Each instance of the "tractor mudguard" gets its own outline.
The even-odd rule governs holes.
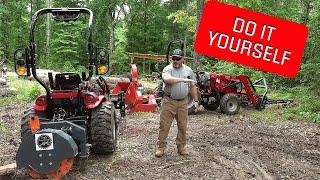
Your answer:
[[[16,157],[16,163],[18,168],[30,168],[39,173],[43,174],[47,174],[55,172],[59,169],[61,163],[64,159],[71,158],[73,159],[78,153],[78,148],[75,142],[70,135],[60,130],[52,129],[46,129],[38,132],[34,134],[31,134],[22,139],[22,143],[19,147]]]
[[[93,109],[99,106],[104,102],[106,101],[106,97],[103,95],[98,95],[95,99],[94,101],[90,102],[85,100],[85,101],[84,103],[87,109]]]

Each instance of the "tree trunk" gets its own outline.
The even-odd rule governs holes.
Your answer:
[[[0,49],[1,48],[3,52],[3,57],[0,57],[0,59],[3,59],[8,60],[10,58],[9,49],[9,42],[10,42],[8,38],[9,37],[9,33],[10,29],[6,28],[6,24],[9,24],[6,22],[10,22],[10,14],[6,13],[4,13],[0,18],[0,24],[1,22],[0,29],[1,35],[0,37],[3,39],[0,39],[1,41]],[[6,7],[8,5],[7,2],[8,1],[3,0],[2,3],[3,6]]]
[[[198,32],[198,27],[200,23],[202,13],[204,5],[204,0],[198,0],[198,4],[197,17],[197,30]],[[201,58],[201,54],[200,56],[195,50],[194,53],[194,58],[193,65],[193,69],[197,69],[198,63],[198,62]]]
[[[303,17],[304,21],[303,24],[306,25],[307,25],[307,24],[309,20],[309,15],[312,7],[311,6],[311,2],[312,1],[308,0],[305,2],[305,9],[306,7],[304,18]]]
[[[186,57],[187,45],[188,41],[187,43],[188,32],[188,28],[186,25],[185,29],[184,40],[184,48],[183,46],[184,50],[184,54]],[[189,16],[189,12],[188,8],[190,5],[190,0],[187,0],[187,7],[186,12],[187,16]]]
[[[147,0],[145,0],[144,3],[144,32],[146,32],[147,22]],[[144,44],[147,44],[147,38],[148,37],[144,36]],[[142,51],[140,52],[146,53],[147,53],[147,51],[149,50],[145,49]]]
[[[273,5],[272,3],[272,8],[275,15],[276,10],[280,8],[280,1],[278,0],[274,0]]]
[[[312,1],[308,0],[303,2],[305,4],[303,4],[305,8],[305,12],[303,18],[302,16],[303,22],[304,23],[302,24],[307,25],[309,21],[310,14],[311,8],[312,10],[311,2]],[[302,61],[305,64],[308,60],[309,59],[313,56],[311,55],[314,54],[314,45],[312,49],[310,46],[310,49],[309,54],[304,55],[304,57]]]
[[[115,29],[114,20],[111,16],[110,18],[110,40],[109,42],[110,52],[114,52],[113,51],[115,48],[115,41],[114,43],[115,39],[114,41],[115,32],[114,34]]]
[[[33,2],[34,1],[30,0],[30,23],[32,21],[33,11]]]
[[[46,25],[47,25],[46,29],[47,27],[46,32],[47,30],[46,44],[47,58],[50,57],[50,46],[51,30],[51,19],[50,14],[47,14]],[[47,7],[50,8],[51,8],[51,0],[47,0]]]

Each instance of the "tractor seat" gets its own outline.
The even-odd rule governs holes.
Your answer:
[[[60,73],[55,75],[55,90],[72,90],[78,88],[79,88],[79,84],[81,83],[81,79],[79,75],[80,74],[72,73]]]

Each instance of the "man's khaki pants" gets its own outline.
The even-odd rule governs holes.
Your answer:
[[[178,133],[176,139],[176,145],[179,147],[184,147],[186,144],[186,140],[187,120],[188,114],[187,103],[187,99],[180,101],[174,100],[169,97],[165,96],[162,100],[162,108],[160,116],[160,129],[159,133],[158,142],[159,148],[167,147],[166,146],[166,139],[168,135],[171,126],[174,118],[176,119],[178,128]]]

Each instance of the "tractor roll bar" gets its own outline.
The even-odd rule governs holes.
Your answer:
[[[89,14],[88,31],[89,32],[88,37],[88,41],[89,63],[89,75],[87,79],[88,80],[92,77],[94,69],[93,48],[92,35],[92,31],[93,13],[90,9],[84,8],[43,8],[45,9],[38,10],[32,17],[31,23],[29,29],[29,54],[28,54],[30,62],[26,64],[31,64],[32,72],[32,74],[37,81],[45,88],[47,95],[48,99],[50,95],[50,90],[48,86],[42,81],[39,79],[36,73],[35,58],[35,52],[34,35],[34,31],[38,18],[42,15],[50,13],[53,14],[66,14],[74,12],[75,13],[79,13]],[[27,65],[28,70],[29,69],[29,65]]]
[[[93,13],[90,9],[84,8],[45,8],[40,10],[39,10],[32,16],[32,20],[30,25],[29,34],[29,43],[34,42],[34,30],[38,17],[40,17],[42,15],[50,13],[54,14],[55,13],[64,13],[77,12],[82,13],[89,14],[88,31],[89,31],[88,42],[91,43],[92,43],[92,27],[93,17]]]

